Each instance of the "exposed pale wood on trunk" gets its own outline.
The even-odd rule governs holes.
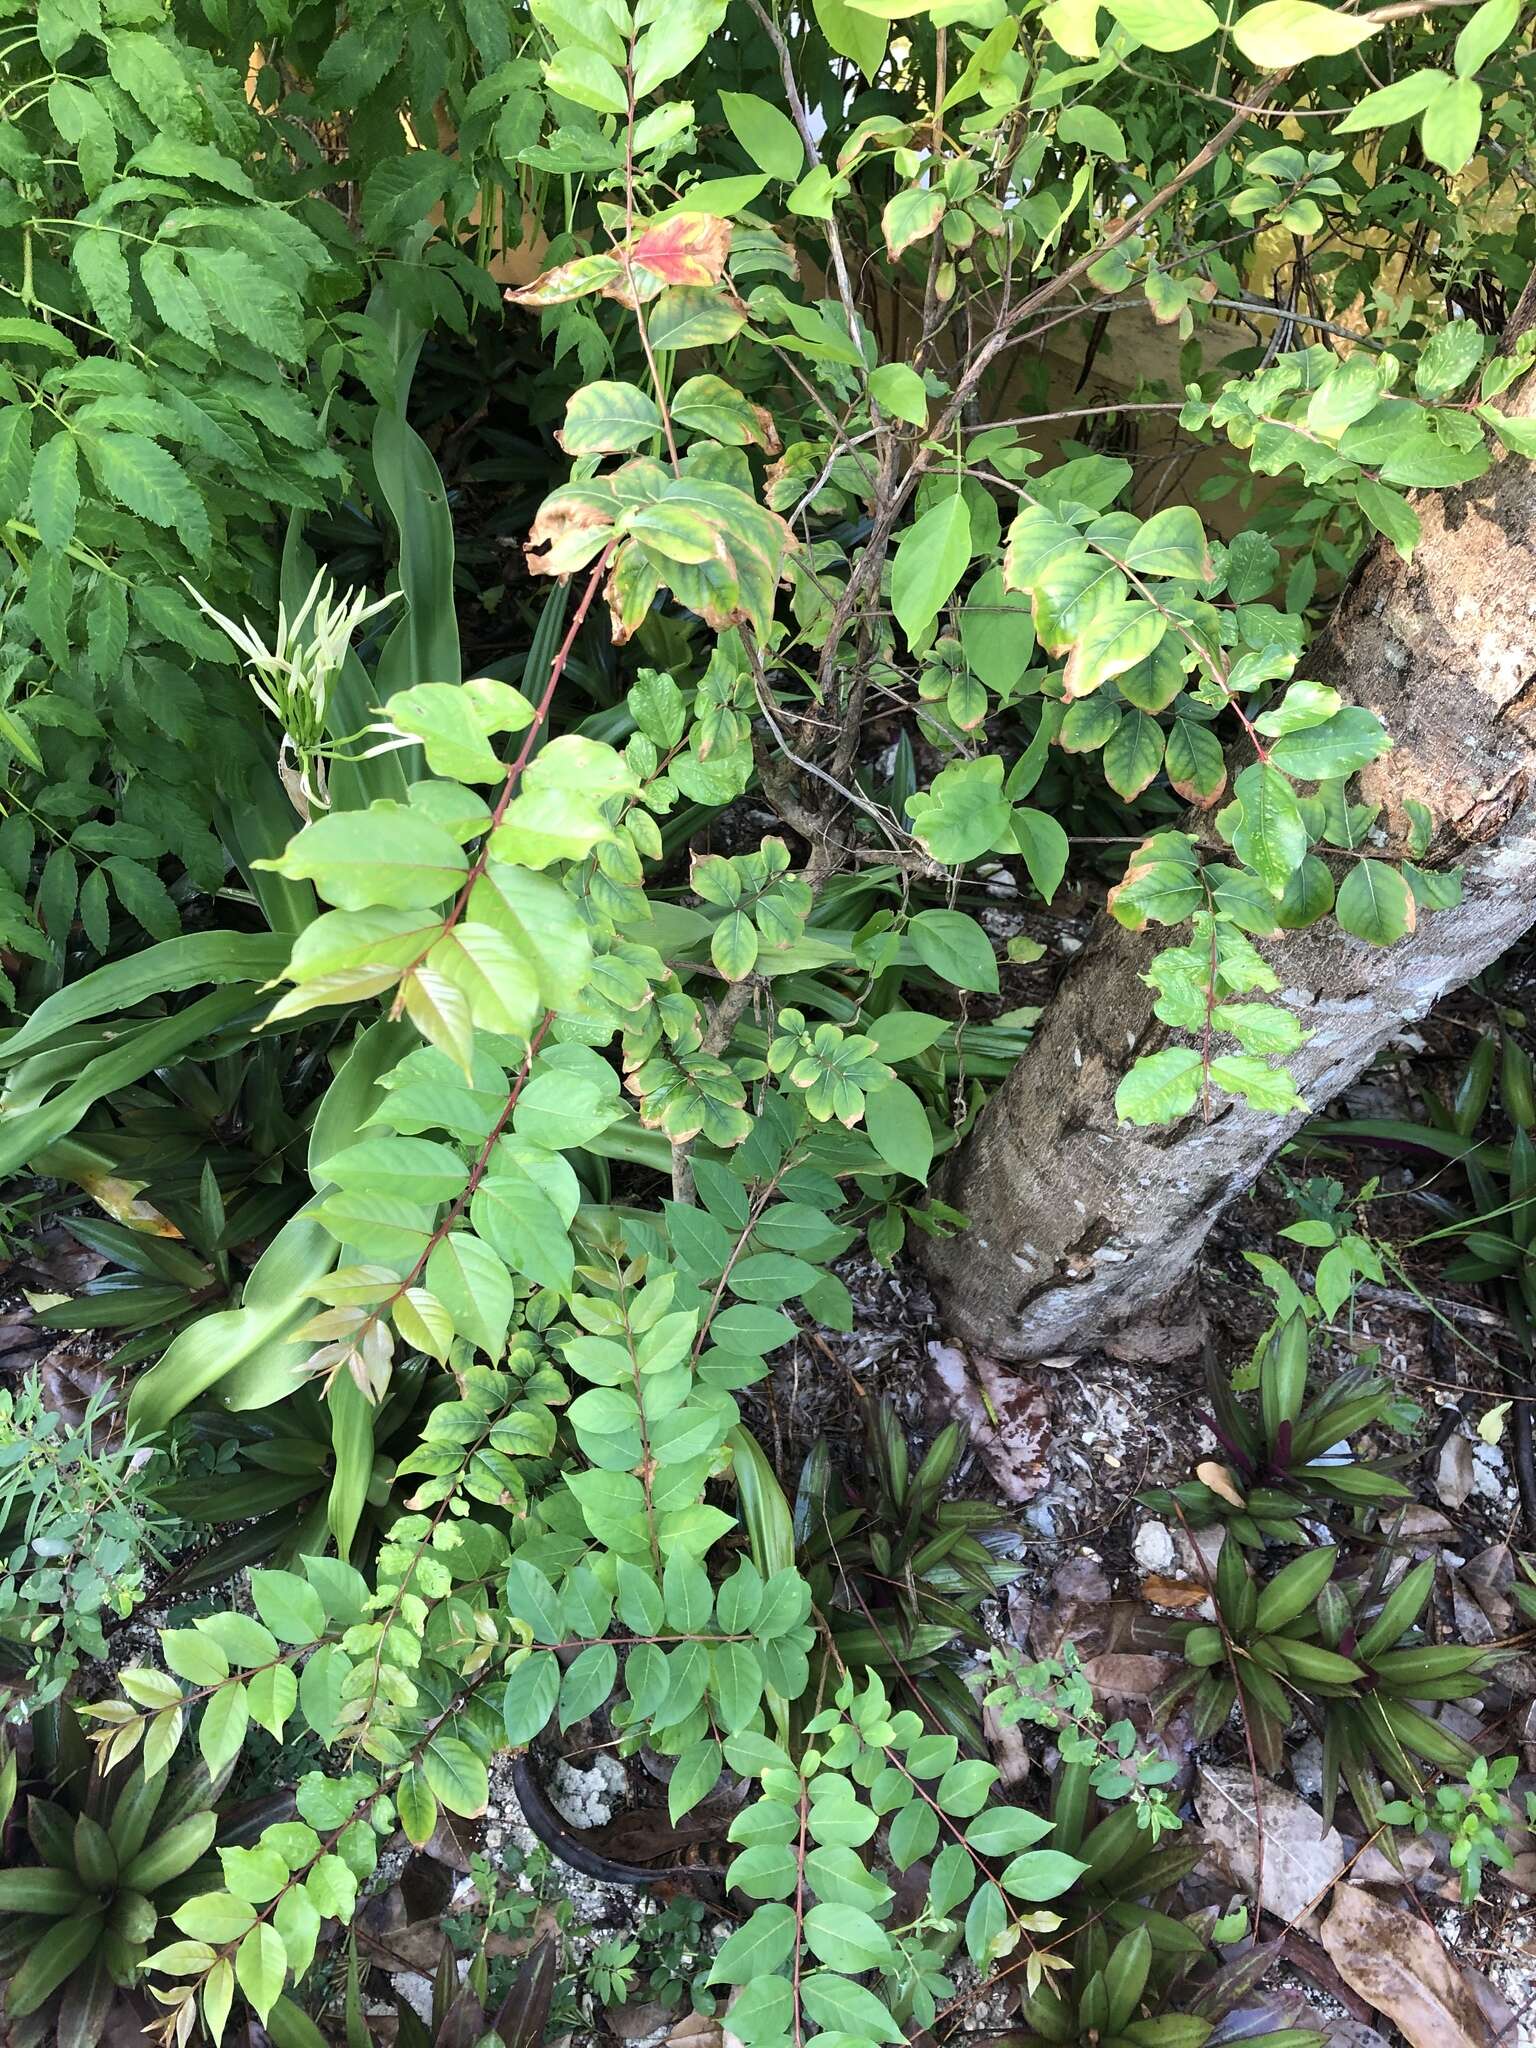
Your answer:
[[[1536,921],[1536,465],[1506,455],[1474,484],[1417,498],[1424,539],[1408,565],[1383,543],[1370,551],[1301,671],[1379,713],[1396,745],[1360,782],[1362,795],[1383,805],[1388,846],[1402,846],[1405,798],[1427,803],[1439,827],[1427,865],[1463,865],[1466,887],[1460,908],[1421,917],[1416,934],[1385,952],[1348,938],[1332,922],[1263,946],[1311,1039],[1291,1063],[1302,1097],[1316,1111],[1363,1071],[1395,1034],[1501,954]],[[1112,1096],[1132,1057],[1172,1037],[1152,1015],[1150,992],[1137,977],[1168,934],[1128,935],[1104,919],[1068,972],[1031,1048],[994,1098],[952,1166],[942,1194],[974,1220],[970,1230],[949,1241],[920,1243],[950,1330],[1005,1357],[1026,1358],[1078,1350],[1153,1315],[1191,1269],[1213,1222],[1302,1123],[1227,1105],[1205,1126],[1194,1116],[1171,1128],[1143,1132],[1116,1123]],[[1536,415],[1536,375],[1509,396],[1509,412]],[[1532,281],[1505,340],[1536,319],[1536,281]]]

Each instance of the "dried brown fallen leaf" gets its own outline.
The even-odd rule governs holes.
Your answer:
[[[1207,1589],[1199,1583],[1174,1580],[1153,1573],[1141,1581],[1141,1593],[1149,1603],[1166,1609],[1183,1610],[1199,1606],[1208,1598]]]
[[[1336,1828],[1323,1829],[1319,1814],[1295,1795],[1271,1784],[1261,1784],[1259,1818],[1262,1828],[1262,1907],[1285,1922],[1297,1920],[1327,1889],[1348,1861],[1348,1851]],[[1253,1895],[1258,1875],[1260,1828],[1256,1826],[1252,1779],[1245,1767],[1208,1766],[1202,1769],[1196,1804],[1208,1844],[1217,1851],[1231,1880]]]
[[[1336,1889],[1330,1911],[1321,1929],[1321,1941],[1341,1976],[1378,2011],[1392,2020],[1413,2048],[1494,2048],[1494,2033],[1473,1992],[1428,1924],[1400,1907],[1387,1907],[1360,1886],[1345,1884]]]
[[[1457,1510],[1464,1506],[1471,1492],[1473,1483],[1473,1448],[1468,1438],[1454,1434],[1443,1446],[1436,1465],[1434,1482],[1438,1497],[1444,1506]]]
[[[1515,1610],[1508,1595],[1517,1575],[1514,1553],[1509,1543],[1500,1542],[1491,1546],[1469,1559],[1459,1576],[1480,1607],[1494,1635],[1504,1635],[1512,1630]]]
[[[1041,1491],[1049,1477],[1046,1453],[1050,1431],[1050,1410],[1043,1387],[1035,1381],[1009,1372],[995,1360],[980,1354],[968,1355],[953,1346],[934,1343],[928,1346],[932,1367],[951,1413],[966,1424],[973,1442],[1005,1499],[1017,1503],[1028,1501]]]
[[[652,2043],[667,2038],[663,2031],[671,2017],[672,2008],[654,1999],[608,2007],[604,2013],[604,2025],[608,2032],[619,2041],[626,2044]]]
[[[1426,1837],[1408,1837],[1399,1835],[1397,1847],[1399,1869],[1381,1850],[1370,1844],[1366,1845],[1351,1867],[1351,1877],[1365,1885],[1391,1887],[1407,1884],[1416,1886],[1421,1879],[1428,1878],[1437,1865],[1435,1844]]]
[[[1385,2036],[1375,2029],[1352,2018],[1332,2021],[1327,2038],[1328,2048],[1390,2048]]]
[[[1000,1774],[999,1784],[1004,1795],[1010,1794],[1023,1785],[1031,1770],[1031,1757],[1021,1729],[1018,1725],[1004,1722],[993,1707],[983,1707],[982,1730],[987,1749]]]
[[[667,2048],[720,2048],[722,2029],[718,2019],[696,2014],[688,2014],[678,2021],[666,2038]]]
[[[1245,1506],[1245,1498],[1237,1489],[1233,1476],[1226,1466],[1214,1460],[1206,1460],[1196,1466],[1194,1476],[1210,1490],[1236,1508],[1241,1509]]]
[[[1449,1519],[1438,1510],[1416,1502],[1411,1502],[1402,1509],[1396,1530],[1403,1541],[1425,1542],[1454,1535],[1453,1526]]]
[[[1167,1685],[1175,1669],[1173,1660],[1165,1656],[1131,1653],[1111,1653],[1084,1660],[1083,1671],[1096,1697],[1121,1701],[1149,1699]]]

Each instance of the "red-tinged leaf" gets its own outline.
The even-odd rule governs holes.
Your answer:
[[[491,2030],[507,2048],[535,2048],[542,2041],[558,1974],[558,1953],[552,1938],[546,1934],[540,1940],[521,1965],[506,1998],[494,2019]]]
[[[601,253],[571,260],[543,273],[528,285],[508,290],[504,296],[509,303],[537,309],[564,304],[606,289],[622,276],[622,265],[616,255]]]
[[[719,283],[732,241],[730,221],[707,214],[681,215],[651,225],[626,245],[632,262],[670,286],[703,286]]]

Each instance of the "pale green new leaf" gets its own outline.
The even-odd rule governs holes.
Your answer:
[[[885,2004],[870,1990],[825,1968],[801,1979],[801,1997],[805,2011],[826,2031],[896,2044],[905,2040],[905,2034]]]
[[[1454,50],[1454,67],[1457,78],[1467,78],[1476,74],[1493,54],[1506,42],[1516,26],[1520,12],[1519,0],[1484,0],[1458,34]]]
[[[275,1928],[260,1921],[245,1935],[235,1956],[235,1975],[241,1989],[263,2023],[281,1994],[287,1975],[287,1959],[282,1940]]]
[[[1103,0],[1107,10],[1136,41],[1158,51],[1173,52],[1193,46],[1216,32],[1221,24],[1218,16],[1205,0]],[[1097,52],[1074,48],[1074,54],[1091,55]]]
[[[880,365],[869,374],[870,397],[886,412],[910,424],[925,425],[928,417],[928,401],[922,376],[910,366],[905,364]]]
[[[815,18],[830,47],[856,64],[868,82],[872,84],[885,54],[889,32],[886,22],[851,6],[847,0],[812,0]]]
[[[754,94],[721,91],[720,100],[728,126],[752,162],[771,178],[790,183],[797,181],[805,166],[804,144],[792,120],[780,108]]]
[[[1233,790],[1240,812],[1232,831],[1232,847],[1244,864],[1258,876],[1272,895],[1279,897],[1308,851],[1309,837],[1296,795],[1287,778],[1273,766],[1254,763],[1240,773]]]
[[[387,704],[389,723],[402,732],[421,739],[427,763],[436,774],[459,781],[495,783],[503,780],[508,768],[489,741],[492,734],[522,731],[534,721],[534,710],[520,691],[494,678],[475,678],[460,684],[425,683],[392,693]]]
[[[1232,34],[1239,49],[1254,65],[1266,70],[1283,70],[1315,57],[1339,55],[1380,32],[1381,23],[1359,18],[1313,0],[1265,0],[1239,17]]]
[[[720,26],[726,12],[726,0],[667,0],[636,42],[634,54],[634,91],[637,101],[677,75],[697,57]]]
[[[866,1095],[865,1125],[875,1149],[889,1166],[923,1184],[934,1154],[934,1139],[922,1100],[908,1084],[896,1079]]]
[[[1229,1093],[1237,1095],[1251,1108],[1269,1115],[1285,1114],[1306,1109],[1306,1105],[1296,1092],[1293,1081],[1285,1068],[1272,1066],[1257,1054],[1242,1053],[1219,1056],[1211,1062],[1210,1077],[1214,1084]]]
[[[424,908],[444,902],[461,885],[468,868],[463,850],[441,825],[401,805],[379,801],[363,812],[329,814],[313,820],[291,841],[279,858],[253,863],[292,879],[310,879],[324,899],[350,911],[371,907]]]
[[[1212,568],[1203,528],[1197,513],[1189,506],[1171,506],[1146,521],[1121,552],[1111,548],[1125,568],[1141,576],[1177,577],[1201,580],[1210,577]]]
[[[1344,931],[1375,946],[1389,946],[1416,928],[1417,912],[1412,890],[1398,869],[1376,860],[1360,860],[1339,886],[1334,911]]]
[[[1423,112],[1451,83],[1444,72],[1429,67],[1408,74],[1379,89],[1365,95],[1339,122],[1334,130],[1335,134],[1348,134],[1390,125]]]
[[[1200,1093],[1201,1063],[1199,1051],[1192,1047],[1171,1047],[1137,1060],[1116,1088],[1115,1105],[1117,1116],[1123,1121],[1145,1126],[1169,1123],[1193,1110]]]
[[[1453,175],[1465,169],[1476,152],[1482,128],[1483,108],[1482,90],[1473,77],[1458,77],[1430,102],[1423,116],[1420,130],[1424,153],[1431,161]]]
[[[440,1802],[451,1812],[463,1818],[474,1818],[485,1811],[489,1790],[486,1766],[479,1756],[462,1739],[439,1733],[429,1741],[422,1757],[422,1768],[429,1786]]]
[[[900,540],[891,567],[892,608],[910,643],[916,641],[927,631],[957,587],[971,559],[971,528],[969,506],[958,490],[941,498],[917,519]]]

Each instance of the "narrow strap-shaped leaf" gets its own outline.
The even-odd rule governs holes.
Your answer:
[[[134,1382],[129,1407],[130,1420],[140,1430],[157,1430],[215,1384],[223,1384],[225,1401],[241,1409],[265,1405],[293,1392],[306,1348],[290,1339],[310,1308],[313,1286],[336,1264],[340,1249],[321,1223],[299,1215],[286,1224],[260,1258],[246,1282],[241,1309],[210,1313],[178,1334],[157,1363]]]
[[[380,413],[373,441],[374,470],[400,539],[399,575],[408,610],[388,639],[378,665],[376,683],[381,703],[398,689],[422,683],[456,680],[462,672],[454,599],[454,534],[446,486],[427,446],[399,414],[385,409]]]
[[[78,1024],[205,983],[262,982],[279,974],[288,957],[288,941],[272,934],[207,931],[166,940],[91,973],[47,998],[24,1024],[0,1046],[0,1065],[9,1066]]]
[[[0,1174],[13,1173],[38,1152],[73,1130],[90,1108],[103,1097],[138,1080],[204,1038],[249,1012],[254,1020],[259,1011],[247,986],[208,994],[175,1015],[136,1030],[111,1051],[90,1062],[76,1081],[42,1104],[0,1125]]]

